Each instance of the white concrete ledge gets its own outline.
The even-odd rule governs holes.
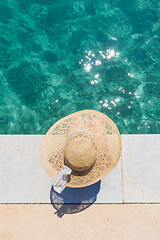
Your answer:
[[[0,135],[0,203],[50,203],[50,195],[51,185],[50,187],[51,178],[47,174],[42,164],[41,159],[41,146],[43,139],[44,135]],[[115,169],[109,174],[100,182],[90,188],[84,188],[77,191],[74,189],[66,189],[60,197],[53,192],[52,191],[52,195],[54,202],[64,201],[68,203],[78,203],[82,201],[82,195],[85,201],[94,201],[98,203],[116,203],[122,203],[121,162],[120,160]]]
[[[124,198],[124,202],[129,203],[145,203],[143,202],[152,203],[160,203],[160,134],[147,134],[145,135],[123,135],[122,139],[123,149],[122,153],[123,165],[123,180]]]
[[[97,203],[114,203],[155,202],[160,202],[160,135],[122,135],[122,158],[114,169],[99,183],[89,188],[85,188],[77,190],[68,189],[60,196],[56,196],[54,192],[51,192],[51,199],[56,202],[60,201],[70,203],[77,203],[83,200],[93,200]],[[0,135],[0,203],[50,203],[50,183],[51,179],[47,174],[41,162],[41,146],[44,135]]]
[[[0,203],[32,203],[49,202],[50,180],[48,176],[41,163],[41,147],[43,136],[41,135],[0,135],[0,189]]]

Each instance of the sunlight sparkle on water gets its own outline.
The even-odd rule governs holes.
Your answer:
[[[90,50],[88,54],[88,56],[90,56],[92,51]]]
[[[118,98],[116,98],[115,101],[118,102],[121,100]]]
[[[96,73],[95,78],[98,78],[99,76],[99,74],[97,74]]]
[[[84,64],[84,68],[88,73],[91,69],[93,67],[89,64],[85,65],[87,64]]]
[[[100,60],[96,60],[95,65],[101,65],[101,61]]]
[[[106,103],[103,104],[104,107],[108,107],[108,104]]]
[[[120,53],[118,52],[116,52],[112,49],[108,49],[106,52],[107,58],[109,59],[115,57],[119,57],[120,55]]]

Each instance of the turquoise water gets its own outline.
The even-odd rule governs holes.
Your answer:
[[[125,0],[90,0],[86,1],[60,0],[5,0],[0,3],[0,126],[0,134],[43,134],[59,119],[76,111],[87,109],[94,109],[104,113],[114,120],[122,134],[137,133],[160,133],[160,110],[159,106],[160,82],[160,2],[153,0],[133,0],[129,2]]]

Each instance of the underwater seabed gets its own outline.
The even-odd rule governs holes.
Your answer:
[[[149,1],[137,0],[127,3],[123,0],[103,1],[87,1],[59,0],[55,1],[47,0],[35,0],[13,1],[8,0],[0,2],[0,129],[0,134],[44,134],[50,127],[54,123],[61,118],[76,111],[87,109],[93,109],[104,113],[114,121],[122,134],[155,134],[160,133],[160,121],[159,98],[160,89],[159,78],[160,67],[159,62],[160,58],[159,37],[160,29],[159,2],[150,0]]]

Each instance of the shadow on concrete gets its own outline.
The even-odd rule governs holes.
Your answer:
[[[50,195],[50,200],[52,204],[52,205],[57,211],[54,213],[59,217],[61,218],[64,214],[70,214],[77,213],[84,210],[94,203],[96,201],[98,192],[99,192],[100,188],[101,181],[98,182],[90,186],[85,187],[81,188],[72,188],[66,187],[62,193],[60,194],[54,191],[53,187],[51,188]]]

